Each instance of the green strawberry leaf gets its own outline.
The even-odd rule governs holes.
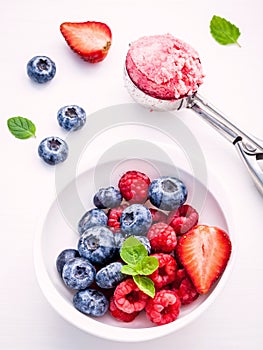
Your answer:
[[[23,139],[27,139],[31,137],[35,137],[36,128],[35,124],[31,121],[29,119],[18,116],[19,117],[13,117],[8,119],[7,121],[7,125],[9,130],[16,138]]]
[[[135,275],[137,276],[133,276],[133,279],[136,284],[140,290],[144,292],[144,293],[148,295],[152,298],[154,297],[155,293],[155,289],[153,281],[149,278],[145,276]]]
[[[130,265],[134,266],[143,258],[148,255],[147,249],[144,246],[139,240],[132,236],[130,236],[123,242],[122,247],[120,252],[120,256],[124,262],[125,262]]]
[[[210,30],[211,34],[216,41],[221,45],[236,44],[240,47],[241,47],[237,40],[241,34],[239,28],[224,18],[217,16],[213,16],[210,22]]]
[[[125,274],[134,276],[138,274],[137,270],[132,266],[130,265],[124,265],[121,270],[122,273]]]
[[[159,264],[157,257],[147,256],[142,259],[135,265],[135,269],[139,275],[149,275],[151,274],[158,268]]]

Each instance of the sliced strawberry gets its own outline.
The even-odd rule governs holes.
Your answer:
[[[214,283],[220,276],[223,272],[229,259],[231,252],[231,242],[228,234],[219,228],[213,226],[197,225],[180,238],[177,248],[177,252],[180,260],[191,279],[196,289],[200,294],[204,294],[208,292]]]
[[[88,21],[86,22],[65,22],[60,25],[60,30],[70,48],[76,53],[83,59],[91,63],[96,63],[104,60],[108,53],[109,49],[111,45],[112,35],[110,28],[105,23],[92,21]]]

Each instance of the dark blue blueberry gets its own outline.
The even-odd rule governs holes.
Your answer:
[[[118,251],[120,250],[123,243],[126,238],[125,234],[124,234],[121,232],[116,232],[115,234],[114,232],[114,237],[117,249],[118,249]]]
[[[93,265],[86,259],[81,257],[76,257],[78,258],[73,258],[67,261],[64,265],[62,272],[62,278],[67,287],[72,289],[77,290],[85,289],[91,285],[95,278],[96,271]]]
[[[180,180],[174,177],[164,176],[159,178],[152,181],[149,188],[149,199],[152,204],[158,208],[168,211],[175,210],[185,203],[187,196],[187,189],[184,183]]]
[[[91,263],[100,265],[104,265],[111,262],[117,251],[114,235],[111,230],[104,226],[93,226],[86,230],[81,236],[78,243],[78,250],[81,256],[88,259]]]
[[[146,207],[140,204],[132,204],[123,210],[122,214],[120,218],[120,226],[123,233],[130,235],[141,235],[146,234],[152,223],[152,216],[150,210]]]
[[[114,262],[107,265],[98,271],[95,279],[98,286],[105,289],[115,288],[118,284],[126,278],[126,275],[122,274],[121,271],[123,264],[120,262]]]
[[[119,190],[118,190],[113,187],[110,187],[106,188],[101,188],[95,195],[93,199],[94,204],[97,208],[104,209],[109,208],[113,208],[117,207],[121,204],[122,200],[122,196]]]
[[[107,312],[109,305],[109,303],[107,299],[102,292],[98,291],[94,289],[88,289],[77,292],[74,296],[73,299],[73,304],[76,309],[83,313],[87,315],[96,316],[102,316]]]
[[[80,257],[79,252],[75,249],[65,249],[59,254],[56,260],[56,265],[57,271],[58,271],[61,276],[62,274],[62,270],[66,262],[71,259],[76,257]]]
[[[103,210],[96,208],[95,208],[88,211],[83,215],[78,224],[78,230],[79,234],[83,234],[85,231],[91,227],[96,226],[106,226],[107,224],[108,218],[106,214]]]
[[[51,136],[53,137],[48,137],[41,141],[38,148],[38,153],[41,158],[47,163],[50,165],[55,165],[62,162],[66,160],[68,156],[68,146],[65,141],[59,138],[59,137]]]
[[[67,131],[75,131],[83,127],[86,121],[86,114],[83,108],[80,107],[76,105],[69,105],[61,108],[59,110],[57,114],[57,119],[60,126]]]
[[[56,73],[56,66],[55,64],[49,57],[45,56],[34,56],[27,64],[27,73],[30,79],[38,83],[45,83],[53,79]]]

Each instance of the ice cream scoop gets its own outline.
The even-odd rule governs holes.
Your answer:
[[[263,172],[258,161],[263,159],[263,141],[249,135],[241,130],[229,121],[227,117],[220,112],[206,100],[198,94],[197,90],[202,83],[204,76],[199,55],[190,45],[179,39],[175,38],[170,34],[163,35],[145,36],[131,43],[126,57],[124,75],[125,84],[132,98],[138,103],[152,110],[167,111],[174,111],[179,110],[184,107],[192,109],[194,111],[224,136],[229,141],[233,144],[247,167],[259,191],[263,194]]]
[[[131,79],[142,91],[151,96],[158,99],[169,100],[178,99],[193,94],[202,83],[204,75],[198,53],[189,45],[181,40],[176,38],[169,34],[164,35],[159,35],[143,37],[132,43],[128,52],[126,59],[126,69]]]

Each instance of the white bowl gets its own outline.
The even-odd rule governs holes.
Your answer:
[[[65,287],[56,269],[56,258],[63,249],[70,248],[76,248],[79,235],[77,231],[77,223],[85,211],[93,207],[92,199],[96,190],[106,185],[116,186],[119,178],[124,171],[131,170],[131,162],[127,162],[130,169],[126,169],[122,162],[112,161],[87,170],[66,186],[58,195],[51,204],[36,235],[34,249],[35,268],[39,284],[46,298],[53,308],[65,319],[73,325],[86,332],[101,338],[118,341],[129,342],[145,341],[158,338],[176,331],[184,327],[194,320],[209,307],[219,294],[226,283],[233,265],[235,251],[234,230],[227,215],[228,211],[227,200],[220,186],[215,182],[208,188],[198,180],[188,173],[171,165],[151,160],[142,166],[142,162],[134,163],[134,169],[148,173],[151,179],[163,175],[169,175],[181,178],[188,188],[189,194],[187,202],[197,209],[200,215],[199,223],[217,226],[228,232],[232,242],[232,254],[225,270],[221,277],[208,294],[200,296],[190,305],[182,307],[178,319],[171,323],[161,326],[156,326],[149,321],[143,312],[131,323],[120,322],[112,318],[108,313],[102,317],[89,317],[76,310],[72,303],[73,293]],[[105,181],[105,174],[107,174],[107,181]]]

